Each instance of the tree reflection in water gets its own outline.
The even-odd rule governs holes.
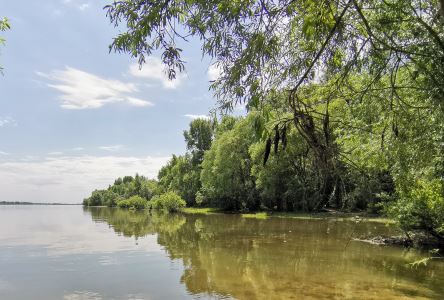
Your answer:
[[[170,259],[182,259],[185,269],[181,281],[190,293],[242,299],[298,299],[302,298],[325,299],[362,299],[369,298],[396,299],[401,297],[424,298],[437,298],[444,293],[444,265],[439,262],[433,262],[426,267],[413,269],[406,264],[421,257],[425,253],[393,247],[382,247],[355,241],[351,242],[346,246],[350,238],[359,236],[388,234],[393,230],[379,223],[362,222],[358,223],[330,219],[322,220],[304,220],[277,218],[271,218],[263,220],[243,218],[237,215],[192,215],[151,213],[108,208],[86,208],[95,222],[106,222],[117,234],[137,238],[157,233],[157,242],[164,247]]]

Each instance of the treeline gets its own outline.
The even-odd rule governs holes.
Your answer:
[[[310,85],[304,92],[311,109],[305,120],[295,120],[294,113],[285,101],[284,94],[277,94],[271,103],[260,110],[251,109],[245,117],[224,116],[213,120],[199,119],[193,120],[184,135],[187,150],[185,155],[174,156],[159,172],[158,181],[150,180],[138,175],[116,180],[114,185],[103,191],[95,191],[91,197],[85,200],[88,205],[118,206],[119,200],[136,195],[146,199],[147,203],[155,195],[169,194],[179,196],[185,200],[187,206],[207,206],[234,211],[276,210],[281,211],[318,211],[328,208],[346,211],[364,211],[389,215],[397,220],[405,231],[422,230],[441,240],[444,221],[444,203],[441,177],[444,172],[442,155],[442,124],[439,111],[432,109],[425,111],[412,107],[398,111],[394,122],[393,115],[385,112],[385,103],[378,100],[385,95],[380,91],[365,99],[367,104],[349,102],[341,97],[332,97],[326,102],[321,85]],[[354,89],[366,83],[367,77],[356,77]],[[419,96],[411,92],[404,98],[413,102]],[[295,126],[295,122],[304,122],[303,128]]]
[[[185,205],[179,203],[183,197],[187,206],[207,206],[234,211],[276,210],[281,211],[318,211],[328,208],[346,211],[366,211],[372,213],[387,214],[397,220],[405,231],[424,231],[439,239],[443,239],[444,209],[442,178],[444,171],[442,152],[443,127],[439,110],[430,109],[425,111],[412,107],[398,111],[395,120],[392,114],[385,111],[385,103],[378,100],[385,95],[380,91],[372,97],[365,98],[367,104],[350,102],[340,97],[325,100],[322,86],[312,85],[304,89],[311,109],[305,120],[297,120],[281,94],[276,95],[273,103],[263,107],[261,111],[252,108],[245,117],[224,116],[214,120],[194,119],[184,134],[187,150],[185,155],[174,156],[159,172],[157,181],[147,179],[141,176],[119,178],[107,190],[95,191],[84,203],[91,206],[99,205],[129,207],[133,206],[122,200],[137,196],[145,200],[141,207],[165,207],[157,199],[166,197],[165,203],[172,203],[172,210],[178,210]],[[366,77],[356,77],[355,88],[365,84]],[[419,96],[410,92],[404,99],[413,102]],[[295,126],[296,121],[304,124]]]
[[[218,121],[198,119],[191,122],[189,131],[185,131],[184,135],[188,152],[183,156],[174,156],[160,171],[158,177],[158,190],[163,191],[174,191],[186,200],[188,206],[207,206],[216,207],[226,210],[246,211],[265,210],[294,211],[315,211],[327,207],[345,210],[367,210],[371,212],[381,212],[385,204],[394,200],[395,188],[392,176],[385,168],[366,170],[353,168],[343,163],[334,170],[337,179],[334,183],[327,202],[323,203],[322,193],[326,193],[321,188],[323,176],[317,169],[317,161],[310,148],[299,132],[287,124],[279,125],[280,119],[272,117],[267,123],[258,111],[252,111],[245,117],[224,116]],[[272,125],[269,132],[263,128]],[[272,139],[267,137],[271,132]]]
[[[125,176],[125,177],[116,179],[113,184],[106,189],[102,190],[96,190],[92,192],[91,196],[83,200],[83,205],[88,206],[103,206],[114,207],[120,202],[135,196],[144,200],[145,201],[149,201],[157,192],[157,182],[136,174],[134,177],[130,176]]]
[[[239,211],[266,210],[295,211],[319,211],[326,208],[350,211],[362,210],[372,213],[386,214],[396,219],[405,231],[423,231],[439,239],[443,239],[444,203],[442,178],[444,173],[443,155],[443,125],[441,111],[432,107],[428,109],[417,109],[419,95],[412,92],[399,93],[405,100],[407,106],[397,108],[396,115],[386,111],[386,104],[380,100],[386,96],[384,89],[378,90],[361,101],[353,102],[340,96],[325,99],[324,86],[314,84],[303,89],[310,109],[303,117],[298,117],[285,101],[284,94],[276,94],[270,105],[264,105],[261,110],[251,109],[245,117],[226,116],[212,121],[200,119],[191,122],[189,131],[183,132],[188,149],[185,155],[175,156],[160,170],[158,178],[159,190],[176,192],[185,199],[189,206],[201,205]],[[369,78],[356,76],[353,86],[347,87],[350,91],[366,85]]]
[[[164,210],[170,212],[175,212],[186,206],[186,202],[175,193],[170,191],[163,193],[159,190],[157,181],[136,174],[135,177],[127,176],[115,180],[113,185],[111,185],[106,189],[93,191],[90,197],[83,199],[83,206],[103,206],[142,210],[147,208],[152,209]]]

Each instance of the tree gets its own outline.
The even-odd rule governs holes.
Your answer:
[[[219,108],[229,110],[239,103],[245,103],[247,108],[260,114],[253,125],[257,141],[238,128],[243,121],[237,122],[231,130],[220,133],[216,130],[214,143],[204,156],[202,174],[203,192],[214,197],[234,199],[235,207],[241,208],[239,195],[258,190],[254,183],[246,189],[239,180],[251,177],[245,167],[241,175],[231,172],[248,161],[263,196],[285,196],[270,189],[273,185],[285,186],[275,175],[291,169],[278,157],[270,156],[272,145],[280,152],[285,130],[297,134],[296,142],[307,147],[307,151],[298,167],[308,163],[310,183],[319,193],[315,209],[331,206],[338,208],[367,208],[369,203],[387,206],[405,230],[423,230],[441,235],[441,214],[432,212],[442,205],[444,172],[444,35],[442,1],[433,0],[415,1],[341,0],[337,1],[291,0],[229,1],[225,0],[155,1],[132,0],[117,2],[105,8],[114,26],[126,25],[125,30],[114,39],[111,49],[138,57],[140,65],[155,50],[159,50],[171,80],[186,67],[178,43],[193,36],[201,40],[203,55],[209,55],[222,74],[211,86],[217,96]],[[261,146],[247,146],[257,142],[262,143],[264,158],[277,165],[262,167],[258,164]],[[292,152],[290,161],[296,161],[301,151]],[[222,191],[223,184],[230,187],[233,191]],[[233,152],[237,157],[224,157]],[[295,172],[297,179],[304,175]],[[399,200],[392,206],[393,199]]]
[[[401,228],[407,232],[412,231],[424,231],[444,243],[444,205],[443,186],[442,181],[435,179],[431,181],[418,180],[408,191],[401,191],[400,200],[391,207],[389,213],[392,217],[399,222]]]
[[[162,188],[164,192],[173,191],[179,194],[186,201],[189,206],[196,204],[196,195],[201,187],[200,177],[201,165],[205,151],[209,149],[211,145],[213,136],[213,126],[211,121],[203,119],[194,119],[189,126],[189,130],[184,131],[184,136],[188,152],[182,156],[173,156],[166,166],[162,167],[158,174],[159,184]]]
[[[0,32],[3,32],[10,29],[10,26],[9,21],[6,17],[2,17],[4,18],[0,19]],[[1,35],[0,37],[0,46],[2,46],[5,44],[5,40]],[[3,69],[0,65],[0,71],[1,73]]]
[[[168,162],[166,166],[162,167],[158,174],[159,184],[163,192],[171,191],[175,192],[185,199],[188,205],[194,205],[196,193],[200,188],[200,182],[199,178],[200,174],[200,166],[197,167],[192,165],[192,160],[191,155],[187,154],[183,156],[177,156],[173,155],[172,159]]]
[[[251,117],[246,119],[239,119],[232,129],[222,132],[218,129],[216,137],[210,149],[205,154],[202,166],[201,178],[202,184],[202,191],[211,204],[230,210],[253,209],[258,209],[260,205],[260,200],[256,192],[255,183],[254,179],[251,175],[252,162],[249,152],[249,146],[257,139],[250,121]]]
[[[199,118],[192,121],[189,126],[190,127],[188,131],[184,131],[184,135],[185,141],[187,145],[187,149],[190,153],[192,157],[192,163],[196,166],[202,163],[204,152],[210,148],[213,136],[213,131],[212,122],[209,120]]]
[[[352,96],[341,89],[358,74],[364,75],[370,78],[362,89],[353,91],[352,97],[358,100],[371,93],[376,88],[382,88],[390,92],[396,101],[404,102],[399,95],[401,91],[422,93],[420,100],[441,105],[444,101],[444,48],[442,20],[437,1],[432,0],[424,1],[363,1],[355,0],[335,1],[291,0],[236,2],[223,0],[213,1],[164,1],[150,2],[135,0],[115,3],[106,7],[110,20],[117,26],[126,20],[126,31],[114,39],[111,49],[138,57],[140,63],[157,48],[163,50],[162,59],[171,78],[184,69],[184,62],[181,58],[181,50],[177,45],[176,40],[186,40],[188,36],[197,36],[202,42],[203,53],[212,57],[216,65],[223,70],[222,75],[213,85],[221,108],[232,109],[238,102],[246,102],[249,108],[255,107],[260,109],[283,91],[292,114],[292,123],[306,141],[316,158],[316,168],[322,176],[322,200],[320,207],[327,204],[338,180],[335,170],[338,164],[338,152],[331,138],[331,125],[329,103],[331,98]],[[316,99],[326,104],[324,112],[317,110],[310,94],[313,84],[323,86],[322,99]],[[398,77],[405,76],[404,84],[399,84]]]
[[[136,173],[135,177],[127,176],[115,180],[113,185],[111,185],[105,190],[95,190],[90,197],[85,199],[82,203],[87,206],[106,206],[113,207],[117,205],[119,201],[127,199],[131,197],[136,196],[143,198],[146,201],[150,200],[155,195],[159,193],[156,180],[150,180],[137,174]]]
[[[372,73],[376,82],[381,74],[397,74],[400,66],[412,67],[412,77],[424,76],[423,82],[419,82],[417,87],[431,85],[435,96],[442,100],[443,90],[443,63],[444,49],[442,21],[439,4],[437,0],[415,1],[406,0],[394,1],[370,1],[348,0],[341,1],[285,0],[237,1],[218,0],[212,1],[164,1],[148,2],[141,0],[115,2],[105,7],[111,22],[116,26],[125,23],[125,31],[115,38],[110,48],[116,51],[129,53],[143,63],[146,56],[158,49],[163,50],[162,57],[171,79],[185,68],[177,42],[191,36],[201,38],[203,53],[215,58],[215,63],[223,69],[223,75],[213,87],[219,87],[219,95],[227,95],[221,103],[231,107],[235,101],[243,99],[255,107],[258,100],[264,100],[270,91],[282,88],[289,90],[289,101],[299,101],[298,89],[305,84],[339,74],[339,80],[352,76],[354,71]],[[390,88],[395,91],[401,88],[395,85]]]
[[[269,209],[276,209],[280,211],[288,211],[297,210],[308,211],[313,210],[319,201],[319,196],[317,186],[317,175],[312,169],[313,158],[308,151],[308,146],[300,135],[293,129],[288,129],[286,133],[280,132],[285,135],[284,142],[279,144],[276,148],[277,151],[271,148],[267,164],[263,164],[265,150],[262,142],[255,142],[248,148],[253,161],[251,172],[255,178],[257,188],[260,194],[261,202],[263,206]]]

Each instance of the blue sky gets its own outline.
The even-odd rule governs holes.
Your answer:
[[[8,16],[12,29],[2,35],[7,39],[6,46],[1,48],[0,63],[4,68],[4,75],[0,77],[0,201],[79,202],[93,189],[106,187],[115,177],[140,173],[153,178],[172,153],[183,153],[185,149],[182,133],[192,118],[205,115],[216,105],[208,88],[210,79],[217,75],[217,71],[210,67],[210,59],[202,59],[199,43],[195,41],[183,46],[187,72],[172,82],[167,80],[158,57],[154,55],[140,71],[135,60],[124,54],[108,53],[108,46],[119,30],[110,25],[103,8],[109,1],[75,0],[55,0],[35,1],[16,0],[0,2],[0,17]]]

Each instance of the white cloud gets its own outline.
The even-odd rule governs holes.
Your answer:
[[[163,248],[157,242],[157,235],[148,235],[137,239],[137,243],[133,243],[125,236],[115,234],[113,229],[107,223],[85,222],[85,218],[91,218],[90,212],[83,211],[82,206],[68,207],[53,206],[30,209],[11,209],[0,218],[0,246],[5,247],[23,247],[36,246],[46,251],[33,251],[33,256],[56,256],[80,254],[98,254],[98,263],[106,262],[106,254],[124,251],[138,252],[143,254],[152,253],[163,253]],[[91,300],[79,292],[79,298],[67,298],[78,300]],[[0,279],[0,290],[8,286],[8,282]],[[36,227],[36,222],[35,218],[36,210],[39,210],[39,226]],[[29,234],[31,229],[34,234]],[[33,197],[26,200],[34,199]]]
[[[207,71],[207,75],[210,81],[213,81],[218,80],[222,73],[222,69],[215,64],[211,65],[210,65]]]
[[[0,155],[6,155],[4,156],[9,155],[9,153],[2,151],[0,151]]]
[[[82,12],[83,11],[87,9],[88,7],[89,9],[90,4],[88,3],[84,3],[80,5],[79,8]]]
[[[154,179],[159,169],[166,163],[169,157],[128,157],[106,156],[62,156],[48,157],[44,159],[24,160],[19,159],[3,161],[0,160],[0,182],[2,182],[2,189],[0,189],[0,198],[9,201],[57,202],[72,203],[79,203],[95,189],[105,188],[118,177],[138,173]]]
[[[131,94],[138,91],[136,85],[132,83],[127,83],[117,80],[109,79],[105,79],[98,76],[78,69],[72,68],[67,66],[64,70],[54,70],[47,74],[41,72],[37,72],[38,75],[47,79],[52,82],[46,85],[62,93],[59,97],[61,103],[61,107],[67,109],[88,109],[99,108],[106,104],[120,102],[135,106],[147,106],[154,105],[150,102],[135,98]]]
[[[48,155],[52,156],[56,156],[63,155],[63,152],[55,151],[53,152],[49,152]]]
[[[209,116],[205,115],[188,114],[186,114],[184,115],[184,116],[193,120],[196,119],[204,119],[209,120],[210,118]]]
[[[78,0],[62,0],[63,4],[76,7],[80,10],[83,11],[89,8],[90,7],[90,3],[89,2],[85,2]],[[79,3],[80,2],[82,3]]]
[[[132,97],[127,97],[128,103],[132,105],[133,106],[143,107],[148,106],[153,106],[153,103],[145,101],[145,100],[140,99]]]
[[[148,57],[145,64],[142,67],[142,69],[140,69],[138,64],[135,63],[130,66],[129,70],[129,74],[135,77],[146,79],[158,82],[160,82],[164,88],[169,89],[176,89],[183,81],[186,77],[186,75],[181,73],[177,74],[176,79],[172,80],[169,80],[164,67],[162,63],[159,58],[153,57]]]
[[[70,150],[75,151],[82,151],[85,149],[82,147],[73,147],[75,148],[71,148]]]
[[[15,120],[11,117],[0,117],[0,127],[12,126],[13,127],[17,126],[17,124],[16,120]]]
[[[111,145],[109,146],[100,146],[99,149],[111,152],[115,152],[120,150],[124,148],[124,146],[122,145]]]

